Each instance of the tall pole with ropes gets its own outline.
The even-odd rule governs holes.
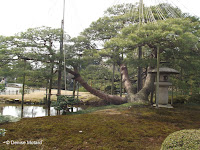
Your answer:
[[[63,57],[62,59],[63,53],[63,48],[64,34],[64,24],[65,10],[65,0],[63,2],[63,18],[61,22],[61,30],[60,45],[60,56],[59,61],[58,76],[58,85],[57,96],[61,95],[61,87],[62,73],[62,69]],[[65,58],[64,59],[64,66],[65,64]],[[65,53],[64,52],[64,57],[65,57]]]
[[[145,22],[144,17],[144,7],[143,3],[144,5],[143,0],[140,0],[139,5],[139,23],[140,25]]]
[[[67,79],[66,74],[66,59],[65,61],[66,57],[66,53],[64,49],[64,77],[65,87],[65,91],[67,88],[67,84],[66,86],[67,82],[66,77]],[[64,2],[63,9],[63,31],[62,29],[63,33],[63,37],[64,37],[64,24],[65,10],[65,0],[64,0],[63,4]],[[62,43],[63,45],[63,40]],[[62,38],[62,39],[63,39],[64,38]]]
[[[158,45],[157,47],[157,73],[156,80],[157,78],[156,87],[156,106],[158,109],[159,97],[159,80],[160,76],[159,72],[160,58],[160,52],[159,48],[160,49]],[[144,11],[144,7],[143,0],[140,0],[139,3],[139,28],[144,22],[145,24]],[[140,67],[138,67],[138,92],[142,87],[142,76],[141,78],[142,68]],[[138,59],[141,60],[142,58],[142,49],[141,45],[138,49]],[[153,19],[151,20],[154,22],[156,21],[153,15],[152,16]],[[165,20],[165,19],[163,16],[161,19]],[[162,16],[162,12],[160,12],[161,17]],[[150,11],[151,13],[152,15],[152,11]]]
[[[143,22],[144,24],[144,13],[143,8],[144,10],[143,5],[143,0],[140,0],[139,7],[139,28]],[[138,68],[138,73],[137,88],[138,93],[142,88],[142,69],[140,65]],[[138,60],[140,61],[142,58],[142,48],[140,45],[138,48]]]

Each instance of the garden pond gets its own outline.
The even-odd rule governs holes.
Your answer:
[[[26,118],[40,117],[47,116],[48,114],[48,112],[46,107],[41,105],[24,105],[23,115],[25,119]],[[0,104],[0,115],[8,115],[16,117],[21,117],[21,105],[19,104]],[[56,116],[57,114],[57,110],[54,109],[54,107],[51,107],[50,112],[51,116]],[[73,111],[73,112],[77,112],[78,111],[83,109],[80,107],[73,107]],[[69,109],[70,113],[72,110],[70,109]],[[61,113],[62,115],[62,112]]]

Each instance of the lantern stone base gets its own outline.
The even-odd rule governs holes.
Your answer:
[[[172,108],[174,107],[169,104],[166,105],[158,104],[158,107],[161,108]],[[156,104],[153,104],[154,107],[156,107]]]
[[[168,82],[159,82],[159,99],[158,104],[161,105],[168,105],[168,87],[172,85],[172,83]],[[158,83],[156,82],[153,84],[155,85]]]

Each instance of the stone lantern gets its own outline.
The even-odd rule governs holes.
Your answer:
[[[169,103],[168,105],[168,87],[173,85],[169,81],[169,75],[172,74],[178,74],[180,73],[176,70],[171,68],[163,67],[161,68],[159,68],[160,77],[159,78],[159,96],[158,107],[162,107],[173,108]],[[154,70],[149,71],[149,73],[157,74],[157,69],[152,69]],[[155,85],[158,83],[156,82],[153,84]]]

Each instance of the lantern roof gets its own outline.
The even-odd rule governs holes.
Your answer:
[[[159,67],[159,72],[162,74],[178,74],[180,73],[176,70],[172,68],[165,67],[161,67],[160,69]],[[157,73],[157,69],[153,69],[148,72],[149,73]]]

